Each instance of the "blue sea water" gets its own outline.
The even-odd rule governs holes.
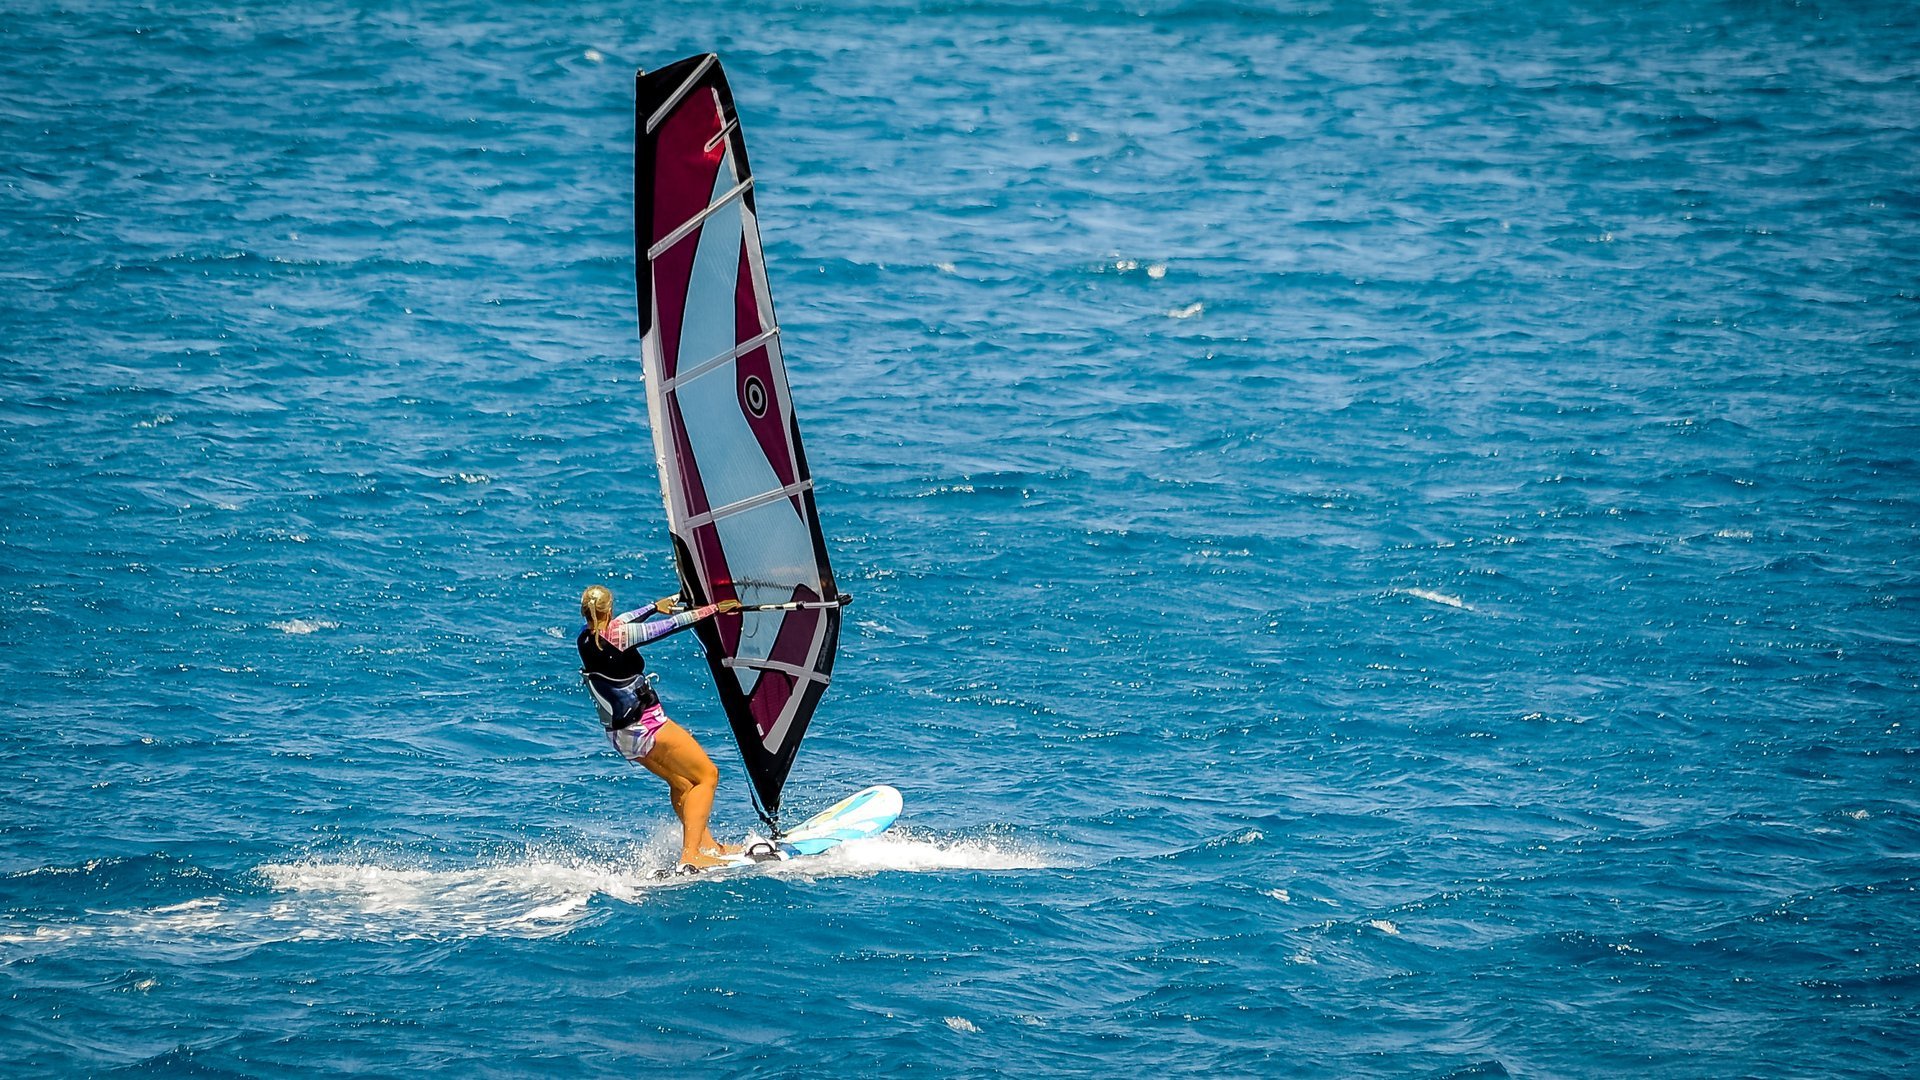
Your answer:
[[[25,0],[0,19],[0,1052],[8,1076],[529,1075],[877,1075],[1900,1076],[1920,1045],[1920,379],[1920,12],[1905,3],[1009,3],[58,5]],[[660,784],[606,748],[570,656],[579,590],[600,581],[636,604],[674,587],[638,376],[631,240],[632,71],[712,49],[727,63],[751,148],[773,289],[837,574],[855,596],[833,685],[787,790],[801,812],[872,781],[901,787],[908,811],[891,837],[773,875],[656,884],[674,834]],[[683,636],[656,649],[662,694],[723,765],[717,832],[754,824],[695,643]]]

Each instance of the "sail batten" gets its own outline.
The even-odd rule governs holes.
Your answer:
[[[730,362],[772,340],[780,331],[776,326],[718,355],[713,357],[666,381],[662,388],[664,392],[671,392],[686,382],[690,382],[723,363]]]
[[[648,249],[647,258],[649,262],[657,261],[659,257],[684,239],[714,214],[726,208],[750,189],[753,183],[750,178],[736,185],[668,234]]]
[[[815,487],[802,447],[769,289],[744,138],[722,65],[709,53],[639,76],[636,84],[635,211],[637,295],[649,413],[664,502],[684,597],[695,604],[737,599],[749,610],[696,624],[719,698],[750,778],[757,808],[776,829],[782,786],[831,674],[840,628],[839,600],[815,506]]]
[[[789,498],[812,490],[813,482],[809,479],[776,489],[769,490],[689,518],[686,524],[696,526],[738,515],[784,498]]]
[[[650,135],[657,129],[666,116],[693,88],[709,68],[717,64],[718,59],[716,54],[706,54],[695,68],[658,107],[656,111],[649,116],[644,127],[645,134]],[[643,72],[641,78],[645,77]]]
[[[813,670],[769,660],[756,661],[736,658],[729,658],[722,662],[729,668],[747,668],[778,671],[806,681],[818,682],[823,685],[830,683],[830,677]]]

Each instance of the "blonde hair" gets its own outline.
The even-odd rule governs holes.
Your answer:
[[[606,629],[612,617],[613,598],[609,589],[599,584],[587,588],[583,593],[581,599],[581,612],[587,623],[589,629],[596,637]]]

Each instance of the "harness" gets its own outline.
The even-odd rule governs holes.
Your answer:
[[[621,678],[615,678],[589,671],[583,668],[580,674],[599,706],[603,725],[608,731],[619,731],[631,726],[649,709],[660,704],[660,699],[643,673]]]

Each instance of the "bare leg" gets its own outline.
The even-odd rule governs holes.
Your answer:
[[[691,733],[669,720],[656,732],[654,749],[641,763],[669,784],[671,804],[682,824],[683,840],[680,861],[698,867],[725,865],[721,860],[704,852],[703,848],[717,848],[707,827],[718,778],[717,770]]]
[[[725,845],[718,842],[708,830],[700,840],[698,847],[703,852],[723,854],[734,854],[742,850],[740,845]],[[670,785],[670,798],[675,814],[684,821],[683,800],[687,785]]]
[[[656,769],[654,771],[668,781],[670,789],[670,801],[676,816],[685,822],[684,801],[686,793],[692,785],[690,781],[679,775],[668,776]],[[712,854],[730,855],[738,853],[743,850],[743,846],[723,844],[715,839],[709,829],[704,832],[697,845],[700,851]],[[694,741],[697,747],[697,741],[687,732],[688,739]]]

